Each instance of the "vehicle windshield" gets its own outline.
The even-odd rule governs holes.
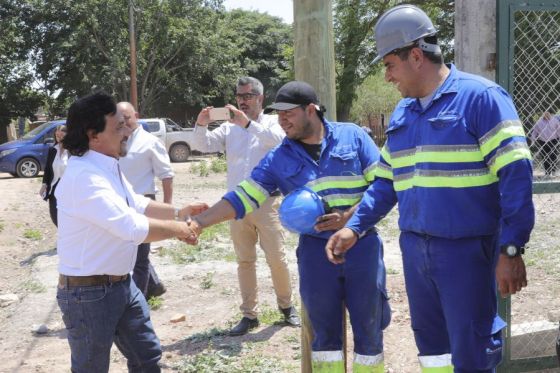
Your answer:
[[[25,134],[22,138],[23,139],[30,139],[34,137],[44,129],[52,124],[52,122],[48,122],[41,124],[41,125]]]

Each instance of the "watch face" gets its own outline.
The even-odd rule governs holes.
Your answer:
[[[517,248],[514,246],[508,246],[506,249],[507,254],[510,256],[515,256],[517,253]]]

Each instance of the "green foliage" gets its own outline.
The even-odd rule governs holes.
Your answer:
[[[5,226],[4,222],[2,221],[0,221],[0,233],[4,230]]]
[[[197,164],[193,164],[191,167],[191,172],[196,173],[200,176],[202,177],[206,177],[208,176],[210,171],[209,172],[208,164],[204,159]]]
[[[224,157],[216,157],[212,159],[210,166],[210,170],[215,173],[223,173],[227,172],[227,165],[226,161]]]
[[[185,340],[192,343],[209,342],[210,342],[217,337],[228,335],[229,330],[223,329],[213,328],[204,332],[196,333],[186,338]]]
[[[379,70],[376,74],[369,76],[358,88],[356,98],[353,104],[350,117],[352,121],[359,123],[368,123],[368,119],[372,114],[391,113],[398,102],[401,98],[399,91],[391,84],[385,81],[383,71]]]
[[[279,324],[283,322],[283,316],[277,308],[273,308],[269,305],[265,303],[261,305],[258,317],[261,324],[266,325],[272,325]]]
[[[229,223],[225,222],[205,228],[199,238],[199,242],[196,246],[179,243],[176,247],[170,248],[162,248],[161,254],[170,257],[175,264],[182,264],[215,260],[235,261],[235,255],[227,244],[230,242],[229,227]]]
[[[41,283],[35,280],[31,279],[29,279],[22,283],[21,286],[22,289],[31,293],[43,293],[47,290],[45,286]]]
[[[377,72],[382,68],[382,64],[373,65],[371,62],[376,55],[374,28],[379,18],[385,11],[402,2],[397,0],[333,0],[334,11],[335,47],[337,78],[337,120],[344,121],[349,118],[353,101],[356,97],[358,88],[366,77]],[[444,0],[410,0],[405,3],[418,5],[430,16],[439,32],[439,36],[445,60],[452,60],[453,56],[452,43],[454,35],[454,1]]]
[[[279,360],[258,355],[242,356],[231,356],[223,352],[209,349],[198,354],[187,357],[175,366],[174,368],[180,372],[187,373],[211,372],[218,373],[269,373],[284,372],[285,370]]]
[[[26,229],[24,232],[24,237],[32,240],[37,241],[42,239],[42,234],[39,230],[35,229]]]
[[[191,172],[197,174],[202,177],[206,177],[210,175],[210,171],[217,174],[227,172],[227,164],[225,158],[221,157],[214,157],[209,164],[205,159],[191,166]]]
[[[41,94],[31,89],[33,78],[28,61],[28,52],[31,47],[31,41],[26,35],[26,30],[23,26],[30,16],[31,12],[30,6],[23,1],[13,1],[5,0],[0,7],[0,125],[0,142],[6,141],[5,136],[4,126],[9,124],[11,118],[19,116],[31,117],[41,103]]]
[[[200,285],[201,288],[205,290],[212,288],[215,284],[213,281],[213,278],[215,274],[215,272],[208,272],[202,279]]]
[[[138,0],[132,1],[110,0],[101,2],[94,0],[51,0],[47,1],[27,0],[6,0],[0,8],[0,111],[4,115],[8,94],[10,99],[10,115],[16,108],[20,112],[30,113],[36,110],[36,92],[29,90],[31,81],[41,85],[41,90],[47,97],[39,97],[51,114],[64,115],[71,100],[95,90],[102,89],[115,96],[117,100],[129,100],[130,72],[129,33],[129,4],[133,4],[133,21],[135,32],[139,110],[144,117],[162,115],[179,106],[196,109],[209,104],[223,104],[233,99],[233,89],[236,77],[249,74],[260,78],[269,90],[277,87],[291,66],[284,58],[286,48],[291,42],[291,27],[275,17],[260,13],[237,10],[226,12],[220,0]]]
[[[163,304],[163,300],[161,297],[157,296],[153,296],[149,298],[147,302],[151,310],[156,310],[160,308]]]

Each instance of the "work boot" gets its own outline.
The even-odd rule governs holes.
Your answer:
[[[291,326],[298,327],[302,324],[296,310],[294,306],[289,307],[284,309],[280,309],[283,315],[284,315],[284,319],[287,324]]]
[[[259,326],[259,322],[257,318],[253,319],[251,319],[247,317],[243,317],[239,323],[234,327],[230,330],[229,335],[232,336],[240,336],[245,334],[250,330],[255,328]]]

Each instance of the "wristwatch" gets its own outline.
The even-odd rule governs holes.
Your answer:
[[[511,258],[520,256],[525,253],[525,249],[524,247],[520,247],[513,245],[507,244],[509,245],[503,245],[500,249],[501,253],[506,255]]]

